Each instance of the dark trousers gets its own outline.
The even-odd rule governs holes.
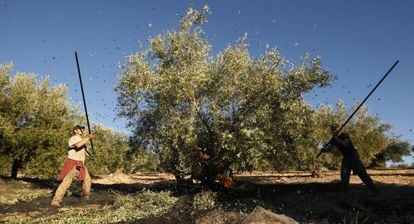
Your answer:
[[[376,188],[372,180],[366,171],[366,170],[362,162],[359,158],[348,158],[344,157],[342,160],[341,169],[341,180],[342,186],[344,189],[348,189],[350,178],[351,170],[358,175],[364,184],[371,190],[375,191],[377,189]]]

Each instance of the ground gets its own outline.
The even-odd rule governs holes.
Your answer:
[[[314,177],[308,172],[258,173],[260,172],[236,174],[236,188],[230,191],[213,189],[213,192],[195,185],[176,186],[172,176],[165,174],[142,174],[127,175],[120,173],[93,178],[92,195],[90,201],[82,201],[80,197],[80,184],[73,184],[70,195],[65,197],[60,209],[49,206],[53,191],[58,185],[57,181],[22,178],[18,182],[5,177],[0,178],[0,222],[16,223],[31,220],[43,220],[38,222],[56,222],[50,220],[60,220],[59,215],[69,212],[95,214],[96,222],[105,222],[96,217],[120,215],[127,213],[126,199],[119,200],[121,196],[136,195],[142,192],[153,192],[157,193],[141,194],[140,198],[133,198],[149,204],[139,208],[140,201],[131,207],[136,210],[134,216],[125,215],[118,219],[120,223],[238,223],[258,205],[275,213],[284,214],[302,223],[414,223],[414,169],[390,169],[386,170],[372,170],[368,171],[379,189],[379,193],[372,193],[362,184],[357,176],[351,176],[351,189],[347,192],[343,192],[339,186],[339,172],[322,172],[320,177]],[[162,198],[150,199],[169,191],[172,197],[164,196]],[[138,216],[139,211],[144,211],[149,206],[156,206],[148,212]],[[168,205],[159,211],[153,211],[157,206],[161,207]],[[163,204],[156,204],[164,200]]]

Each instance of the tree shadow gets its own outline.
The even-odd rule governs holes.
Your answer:
[[[286,214],[299,222],[334,223],[342,222],[351,223],[413,223],[414,215],[414,186],[410,185],[405,186],[376,182],[380,193],[373,193],[361,184],[351,184],[349,191],[342,191],[340,184],[336,182],[324,183],[291,183],[259,184],[240,180],[231,191],[217,187],[212,187],[211,190],[217,192],[217,204],[216,209],[248,213],[252,211],[257,204],[276,213]],[[88,204],[107,205],[113,204],[118,194],[125,195],[137,193],[145,189],[153,192],[170,191],[175,197],[179,197],[178,201],[163,217],[151,217],[134,221],[129,223],[193,223],[198,213],[193,213],[191,204],[194,199],[194,195],[206,189],[197,184],[190,184],[178,186],[175,181],[166,181],[150,184],[92,184],[92,193],[90,201],[82,201],[79,195],[74,194],[64,198],[63,205],[77,207]],[[14,205],[0,205],[0,214],[11,212],[26,212],[42,210],[44,215],[56,213],[56,209],[50,206],[51,197],[41,197],[29,202],[20,202]],[[19,179],[29,183],[36,188],[54,190],[60,182],[53,180],[45,180],[34,178],[23,178]],[[6,182],[14,181],[6,177],[0,177]]]

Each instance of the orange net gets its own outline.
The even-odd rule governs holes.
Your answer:
[[[225,188],[231,189],[233,186],[233,182],[232,178],[229,177],[225,175],[218,175],[218,178],[217,178],[219,182],[223,183]]]

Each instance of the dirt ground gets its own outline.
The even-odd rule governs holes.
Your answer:
[[[248,173],[240,173],[235,175],[236,185],[235,189],[228,191],[218,191],[217,205],[209,210],[194,212],[192,205],[193,195],[201,191],[200,187],[188,186],[176,187],[173,176],[167,174],[153,173],[141,173],[130,175],[119,173],[104,176],[94,177],[92,186],[93,192],[90,201],[82,201],[76,192],[72,195],[64,198],[63,206],[75,209],[93,209],[114,203],[117,194],[128,194],[138,192],[145,188],[154,191],[170,190],[180,199],[164,216],[133,220],[128,223],[237,223],[257,206],[260,206],[275,213],[287,215],[300,223],[414,223],[414,169],[387,169],[385,170],[372,170],[368,171],[379,189],[379,193],[372,193],[363,185],[357,176],[352,175],[350,190],[346,192],[342,191],[339,184],[339,172],[322,172],[320,177],[312,177],[312,173],[304,172],[262,173],[258,172]],[[50,206],[51,194],[39,197],[33,200],[10,205],[0,204],[0,224],[6,215],[13,212],[29,214],[34,217],[48,216],[59,212],[56,208]],[[26,182],[31,183],[30,188],[54,190],[59,185],[56,181],[21,178]],[[26,187],[5,177],[0,178],[0,195]]]

